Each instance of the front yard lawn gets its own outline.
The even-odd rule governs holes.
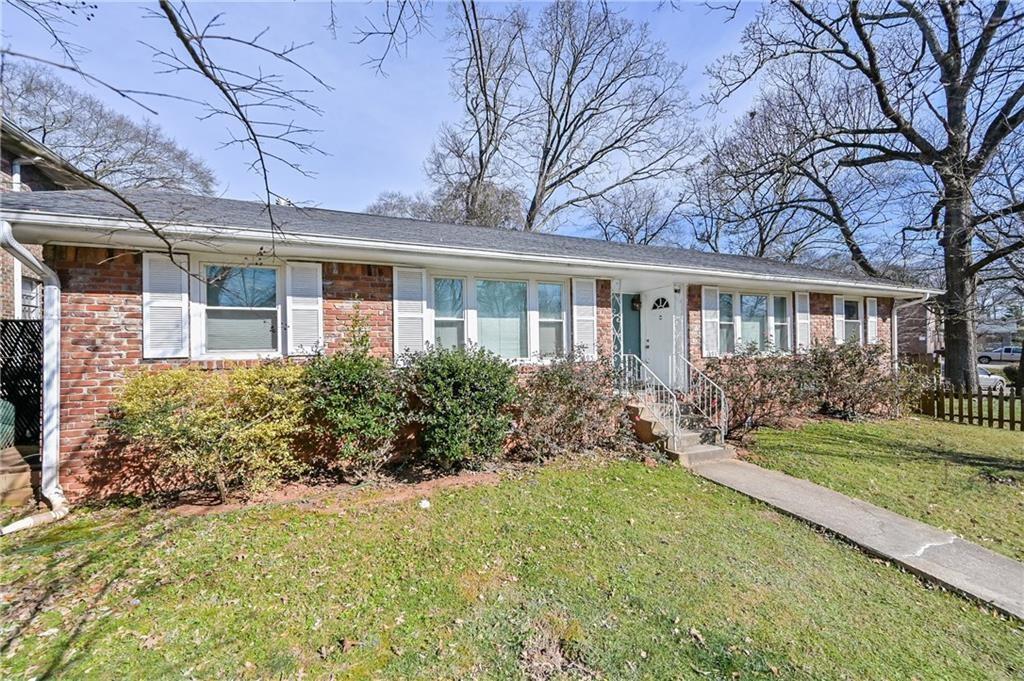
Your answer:
[[[868,423],[819,422],[794,431],[759,430],[751,454],[751,461],[819,484],[950,531],[1018,560],[1024,560],[1024,433],[977,426],[949,423],[929,418],[910,418],[899,421]]]
[[[490,486],[435,493],[426,509],[415,499],[327,514],[278,505],[190,519],[143,508],[78,511],[66,522],[0,539],[0,652],[5,678],[216,678],[551,678],[887,678],[1020,678],[1024,671],[1024,626],[1011,622],[738,495],[669,465],[651,469],[633,462],[546,468]]]

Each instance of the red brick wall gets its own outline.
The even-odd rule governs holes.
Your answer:
[[[687,322],[688,326],[687,333],[689,358],[692,363],[699,367],[704,365],[702,330],[702,287],[698,285],[688,285],[687,289],[686,298]]]
[[[108,448],[107,435],[100,422],[107,413],[117,390],[131,371],[189,364],[215,370],[240,364],[234,361],[146,360],[142,359],[142,259],[139,253],[98,248],[46,247],[45,260],[60,275],[62,286],[61,449],[61,482],[69,498],[129,491],[152,492],[152,472],[143,461],[125,462],[119,449]],[[328,263],[323,266],[325,343],[330,350],[342,346],[350,317],[358,305],[368,324],[375,354],[387,357],[392,356],[391,267]]]
[[[602,356],[611,357],[613,352],[614,338],[612,323],[613,319],[612,310],[612,293],[611,280],[603,279],[598,279],[596,283],[597,309],[596,313],[597,327],[597,346],[598,354]]]
[[[390,359],[393,354],[393,341],[392,294],[393,280],[392,267],[386,266],[345,263],[323,263],[324,298],[324,341],[328,350],[342,349],[345,345],[347,332],[357,309],[368,328],[374,354]]]
[[[811,343],[834,343],[835,337],[833,295],[822,293],[811,292],[809,297],[811,321]]]

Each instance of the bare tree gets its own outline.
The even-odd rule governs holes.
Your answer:
[[[8,5],[33,19],[51,40],[58,60],[49,58],[46,52],[28,53],[14,49],[7,41],[0,52],[5,69],[13,62],[45,64],[82,78],[88,84],[108,90],[154,114],[158,112],[151,103],[170,98],[196,106],[201,120],[225,120],[231,137],[224,144],[241,146],[253,154],[250,167],[261,176],[267,216],[273,231],[281,229],[273,211],[279,196],[271,189],[271,172],[274,166],[305,173],[296,157],[319,151],[310,137],[315,131],[294,121],[295,112],[300,110],[313,115],[320,113],[305,99],[309,91],[286,84],[298,73],[323,89],[329,86],[295,59],[302,45],[271,46],[267,41],[267,29],[250,36],[235,35],[226,27],[223,13],[213,14],[202,20],[196,17],[188,3],[162,0],[156,9],[148,10],[148,16],[162,23],[167,29],[160,44],[150,44],[154,62],[166,73],[191,80],[188,96],[169,90],[135,90],[102,80],[83,68],[78,58],[82,51],[67,39],[66,32],[80,20],[88,20],[101,6],[84,3],[47,0],[9,0]],[[169,253],[174,252],[175,242],[164,232],[164,226],[151,220],[126,191],[69,165],[61,169],[110,194],[162,241]]]
[[[841,153],[840,166],[870,172],[888,168],[915,169],[933,186],[930,214],[912,227],[935,234],[942,251],[946,290],[942,298],[946,352],[946,375],[953,383],[976,387],[974,301],[979,273],[1024,248],[1019,227],[1007,226],[1006,218],[1024,211],[1023,203],[999,203],[990,195],[979,213],[978,186],[1002,148],[1020,136],[1024,113],[1024,13],[1006,0],[990,3],[879,1],[865,7],[855,0],[844,4],[791,1],[766,5],[744,32],[739,50],[719,60],[710,71],[713,81],[713,100],[719,102],[758,76],[763,86],[792,92],[794,81],[777,75],[793,73],[779,65],[795,64],[807,74],[834,74],[851,88],[865,92],[872,106],[860,116],[820,117],[815,155]]]
[[[468,224],[507,229],[518,229],[522,223],[522,197],[514,190],[487,183],[476,190],[479,195],[474,220],[469,220],[465,212],[465,187],[458,185],[442,186],[430,194],[422,193],[410,194],[394,191],[383,192],[366,209],[367,213],[396,217],[403,217],[455,224]]]
[[[438,192],[449,200],[462,199],[460,222],[504,227],[504,210],[495,211],[495,206],[506,207],[511,203],[501,195],[514,191],[503,186],[498,178],[502,161],[501,154],[526,111],[522,103],[515,98],[523,66],[518,49],[519,38],[527,23],[525,10],[518,8],[492,15],[484,13],[474,1],[465,1],[451,6],[450,13],[454,24],[448,39],[455,45],[451,69],[453,94],[463,104],[464,118],[457,124],[443,126],[426,165],[428,178],[433,182]]]
[[[588,210],[594,229],[606,240],[645,245],[656,243],[668,243],[672,241],[680,221],[680,200],[662,188],[629,184],[594,199]]]
[[[111,109],[95,97],[83,92],[55,76],[52,69],[35,64],[18,62],[6,65],[2,98],[4,112],[17,124],[70,162],[98,180],[119,188],[163,188],[212,195],[216,182],[213,173],[203,161],[165,135],[157,125],[147,120],[139,123]]]
[[[453,76],[455,94],[464,102],[465,117],[459,124],[444,128],[429,165],[463,179],[467,204],[475,201],[477,183],[487,181],[499,186],[519,186],[527,202],[521,227],[528,231],[554,229],[565,210],[585,208],[609,192],[630,185],[666,177],[680,170],[690,129],[681,81],[682,68],[668,59],[664,46],[652,38],[647,26],[624,19],[602,3],[555,2],[529,15],[518,7],[485,16],[473,1],[460,5],[458,26],[451,36],[456,42]],[[433,178],[448,177],[442,172],[434,171]]]

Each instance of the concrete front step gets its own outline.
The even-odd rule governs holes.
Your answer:
[[[685,466],[690,467],[700,464],[736,459],[734,450],[728,445],[701,444],[694,446],[687,447],[677,451],[669,450],[669,457]]]

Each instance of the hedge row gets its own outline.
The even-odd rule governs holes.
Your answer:
[[[357,322],[346,351],[318,356],[303,364],[283,360],[215,372],[184,368],[136,374],[122,388],[107,427],[129,447],[138,447],[161,458],[166,480],[181,479],[183,473],[199,484],[217,489],[223,500],[235,491],[247,495],[262,491],[285,479],[312,473],[360,477],[398,459],[450,470],[479,467],[501,457],[540,460],[571,450],[591,449],[621,443],[624,406],[613,390],[612,366],[606,361],[582,361],[572,355],[535,368],[521,378],[515,367],[483,349],[435,349],[403,358],[399,368],[371,355],[368,337]]]

